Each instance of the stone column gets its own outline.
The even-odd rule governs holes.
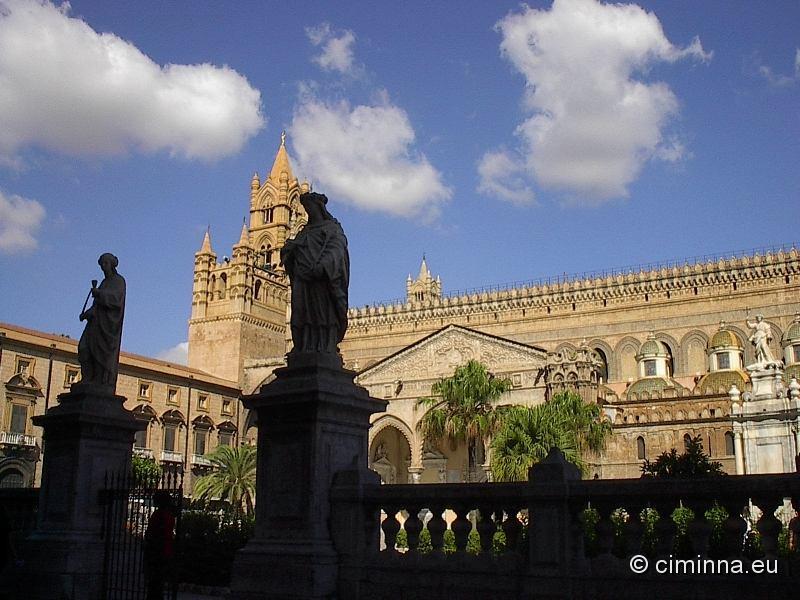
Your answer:
[[[738,431],[734,433],[734,449],[735,455],[736,475],[744,475],[745,473],[744,450],[742,437],[742,433]]]
[[[24,564],[21,571],[11,575],[18,587],[13,597],[47,600],[66,598],[73,600],[101,600],[104,551],[104,542],[101,537],[103,511],[99,501],[100,491],[104,488],[106,474],[129,471],[135,431],[140,427],[133,416],[123,405],[125,398],[109,392],[106,387],[78,383],[69,392],[58,396],[59,403],[48,410],[46,414],[33,418],[33,422],[44,429],[43,439],[46,444],[39,501],[37,529],[24,543],[22,549]]]
[[[257,412],[258,432],[258,457],[256,503],[256,527],[254,537],[236,556],[232,576],[232,597],[241,600],[307,598],[327,598],[336,593],[338,561],[329,526],[331,485],[336,472],[361,468],[366,469],[367,463],[369,418],[372,413],[384,411],[387,403],[370,397],[365,389],[354,384],[355,372],[344,370],[338,356],[318,354],[290,354],[287,367],[275,371],[276,379],[262,387],[258,393],[243,399],[244,406]]]
[[[409,476],[409,483],[415,484],[419,484],[421,480],[421,476],[424,471],[424,467],[420,466],[413,466],[408,468]]]

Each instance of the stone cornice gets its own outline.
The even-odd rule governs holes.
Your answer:
[[[428,319],[448,318],[521,309],[545,310],[552,308],[555,314],[563,313],[563,307],[567,307],[571,313],[607,307],[614,308],[634,304],[652,304],[681,298],[689,294],[698,296],[709,291],[729,294],[739,290],[750,293],[754,286],[768,285],[774,280],[800,276],[800,254],[794,247],[789,250],[696,263],[635,272],[610,274],[603,277],[583,278],[432,299],[426,303],[384,304],[350,309],[348,313],[349,328],[354,331],[372,326],[418,322]]]
[[[189,319],[189,326],[224,321],[240,321],[244,323],[251,324],[279,333],[285,333],[285,326],[276,325],[266,320],[244,313],[234,313],[222,315],[204,317]]]

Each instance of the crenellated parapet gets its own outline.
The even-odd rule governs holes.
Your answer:
[[[428,319],[446,319],[519,310],[529,311],[536,316],[564,314],[608,308],[622,308],[633,305],[649,305],[690,298],[747,292],[757,288],[796,281],[800,273],[800,252],[794,246],[767,252],[699,262],[625,272],[613,272],[600,276],[567,278],[563,280],[547,280],[518,286],[442,296],[429,296],[420,303],[412,298],[405,302],[383,303],[351,309],[349,313],[350,335],[368,327],[424,321]]]

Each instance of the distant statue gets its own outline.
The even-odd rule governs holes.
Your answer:
[[[124,278],[117,273],[118,259],[110,253],[105,253],[100,256],[98,263],[105,277],[98,287],[96,279],[92,281],[92,286],[79,318],[87,322],[78,346],[78,357],[81,368],[81,383],[108,386],[112,391],[116,388],[126,292],[126,284]],[[90,296],[94,299],[91,308],[85,308]]]
[[[748,339],[755,349],[755,353],[756,363],[760,365],[767,365],[776,363],[770,349],[769,344],[773,337],[770,325],[764,321],[762,314],[757,314],[754,321],[746,320],[746,324],[753,332]]]
[[[281,250],[281,258],[290,280],[291,290],[291,314],[290,323],[294,347],[291,353],[336,353],[338,343],[343,339],[347,326],[349,271],[349,257],[346,238],[340,223],[326,210],[327,196],[311,192],[301,194],[299,199],[308,216],[308,222],[299,232],[296,238],[288,240]]]

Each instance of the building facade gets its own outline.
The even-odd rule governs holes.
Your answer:
[[[187,367],[133,354],[121,352],[116,393],[126,397],[125,405],[139,419],[141,428],[136,434],[133,452],[160,462],[163,468],[179,470],[185,474],[185,488],[191,490],[196,478],[209,470],[211,464],[204,455],[220,444],[238,445],[245,424],[239,401],[240,390],[233,383]],[[0,323],[0,401],[2,408],[0,427],[0,487],[26,487],[39,484],[42,453],[46,451],[40,427],[33,425],[32,417],[42,414],[57,402],[57,395],[68,391],[71,384],[80,381],[80,370],[77,358],[77,340]]]
[[[417,277],[406,277],[406,301],[350,308],[348,332],[340,347],[346,366],[358,372],[358,380],[373,396],[390,400],[386,413],[374,415],[370,439],[370,463],[386,482],[478,481],[487,476],[489,446],[457,447],[422,439],[416,428],[421,416],[416,401],[430,394],[431,384],[471,358],[482,361],[493,374],[510,378],[513,388],[500,402],[534,405],[565,389],[576,390],[588,402],[599,402],[613,426],[613,435],[603,455],[590,458],[588,477],[637,477],[643,460],[683,445],[688,437],[701,436],[706,451],[729,472],[754,472],[744,455],[752,428],[733,426],[744,418],[741,398],[753,393],[750,369],[756,359],[746,323],[751,314],[760,313],[773,334],[769,342],[773,355],[782,359],[775,397],[786,401],[780,429],[790,438],[786,451],[796,457],[800,443],[800,420],[787,392],[792,378],[800,375],[800,254],[793,246],[598,273],[453,294],[444,294],[442,278],[432,272],[424,256]],[[207,450],[227,427],[238,441],[255,440],[254,425],[235,400],[239,393],[249,394],[268,381],[289,348],[289,283],[280,260],[280,250],[307,220],[298,196],[311,187],[294,176],[283,135],[274,162],[263,180],[255,173],[249,184],[249,218],[229,256],[219,260],[207,231],[195,257],[187,368],[123,354],[118,392],[129,398],[128,404],[152,424],[142,447],[158,452],[183,444],[183,465],[191,469],[190,455],[202,455],[202,433],[194,445],[186,442],[200,426],[209,429]],[[31,356],[37,389],[22,381],[18,361],[19,328],[8,327],[1,364],[6,406],[3,436],[22,430],[21,422],[46,407],[58,390],[50,384],[50,343],[60,344],[55,362],[59,377],[76,368],[74,342],[29,331],[26,335],[41,338]],[[153,398],[149,403],[136,387],[151,381]],[[199,410],[199,395],[208,395],[208,411]],[[164,428],[174,421],[178,428],[175,437]],[[46,401],[39,381],[52,388]],[[236,406],[232,414],[221,413],[230,401]],[[169,400],[172,387],[178,390],[178,403]],[[28,423],[22,435],[37,436]]]

